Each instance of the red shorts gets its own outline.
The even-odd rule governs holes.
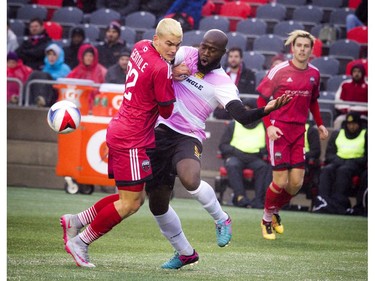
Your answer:
[[[267,147],[269,155],[269,159],[272,166],[273,166],[273,170],[281,170],[295,168],[304,168],[305,160],[304,136],[305,130],[305,125],[303,124],[277,122],[273,125],[280,128],[283,134],[280,138],[274,141],[270,140],[267,135]]]
[[[139,192],[143,190],[143,185],[140,184],[149,180],[152,178],[152,170],[150,160],[145,148],[135,148],[124,150],[120,150],[114,149],[109,147],[108,156],[108,174],[109,178],[114,178],[118,189]]]

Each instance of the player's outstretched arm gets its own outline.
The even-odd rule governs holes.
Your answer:
[[[289,103],[292,98],[292,96],[284,94],[284,95],[281,96],[273,100],[269,101],[265,107],[264,111],[267,115],[268,114],[273,111],[276,110]]]

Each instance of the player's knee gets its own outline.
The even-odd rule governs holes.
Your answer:
[[[180,179],[184,187],[189,191],[193,191],[197,189],[199,187],[201,180],[199,176],[191,176],[186,178]]]

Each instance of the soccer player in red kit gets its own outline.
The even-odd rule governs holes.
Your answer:
[[[182,29],[180,23],[172,19],[163,19],[158,24],[152,41],[144,40],[135,44],[129,60],[124,98],[118,114],[112,119],[108,126],[106,139],[109,150],[108,157],[108,175],[115,179],[118,190],[118,194],[108,196],[100,200],[90,208],[76,215],[67,214],[62,216],[60,220],[64,235],[65,249],[74,259],[78,266],[89,267],[96,267],[89,261],[88,246],[126,218],[138,211],[145,199],[144,182],[152,178],[152,170],[149,155],[155,146],[154,126],[159,115],[167,118],[172,114],[175,97],[172,82],[171,62],[173,61],[182,41]],[[80,230],[84,225],[88,225],[81,233]]]
[[[325,140],[328,136],[328,132],[322,121],[318,101],[319,94],[320,76],[319,70],[309,63],[315,38],[308,32],[301,30],[296,30],[290,33],[285,45],[291,45],[293,59],[281,63],[272,68],[258,86],[259,97],[257,101],[259,107],[264,106],[270,98],[276,98],[284,94],[292,95],[293,99],[285,106],[263,118],[264,123],[267,129],[267,147],[270,161],[273,167],[273,178],[266,192],[264,212],[261,224],[263,238],[272,240],[276,238],[275,232],[280,234],[285,231],[278,212],[299,190],[303,183],[305,169],[304,140],[305,125],[310,110],[318,127],[320,138]]]

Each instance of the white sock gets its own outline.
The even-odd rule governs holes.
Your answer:
[[[177,252],[181,255],[185,255],[189,256],[193,254],[194,250],[186,238],[182,229],[181,223],[179,217],[170,205],[168,210],[165,214],[154,217],[159,226],[161,232],[167,239]]]
[[[197,201],[201,203],[204,209],[211,215],[213,219],[217,222],[221,220],[227,220],[228,218],[228,214],[223,211],[214,191],[212,187],[206,182],[202,180],[198,188],[194,191],[188,191]]]

